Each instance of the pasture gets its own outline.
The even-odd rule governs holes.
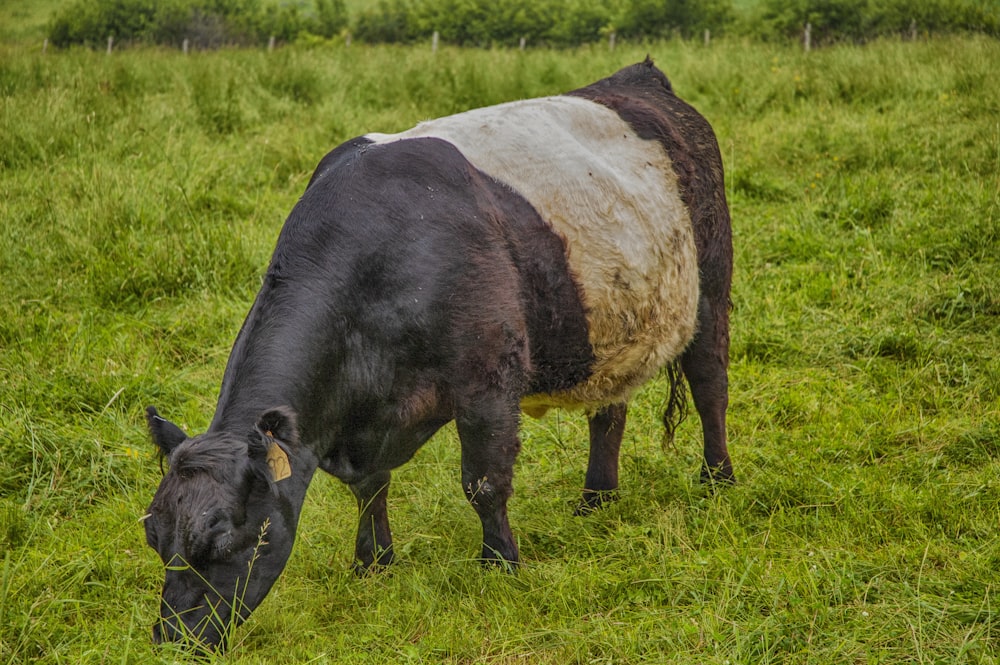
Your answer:
[[[321,474],[313,480],[289,567],[221,663],[992,663],[1000,659],[1000,86],[1000,42],[968,38],[814,49],[733,41],[659,43],[528,51],[343,46],[193,53],[154,50],[41,52],[35,44],[0,47],[0,663],[117,663],[180,662],[182,652],[149,644],[163,571],[138,522],[161,476],[141,415],[148,403],[193,433],[208,426],[230,346],[260,282],[280,226],[326,150],[364,131],[396,132],[428,117],[579,87],[651,54],[679,93],[714,124],[725,161],[735,243],[729,432],[738,485],[712,494],[699,485],[700,431],[693,411],[672,446],[660,446],[664,382],[656,381],[635,397],[623,445],[620,501],[584,519],[571,515],[586,465],[586,421],[577,413],[525,419],[510,518],[525,565],[515,576],[482,569],[478,563],[479,523],[460,490],[458,440],[450,426],[396,473],[389,498],[398,560],[390,574],[358,579],[350,571],[357,508],[347,488]]]

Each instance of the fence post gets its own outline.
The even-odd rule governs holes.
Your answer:
[[[268,45],[268,50],[269,52],[274,50],[275,44],[275,36],[271,35],[269,38]]]
[[[911,41],[916,41],[917,37],[917,24],[915,19],[912,19],[910,25],[910,35]]]
[[[525,50],[526,43],[526,39],[523,35],[520,39],[519,48],[520,52]]]
[[[107,55],[111,55],[113,46],[113,36],[109,36],[108,38],[107,45]]]
[[[352,40],[351,32],[347,32],[345,38],[345,46],[350,48]]]
[[[615,48],[616,36],[616,32],[612,31],[609,35],[609,50],[614,52]]]
[[[439,39],[439,31],[435,30],[432,36],[432,53],[436,53],[438,49]]]
[[[43,46],[42,53],[45,54],[47,53],[48,43],[48,38],[45,38],[43,42]]]
[[[705,29],[704,34],[704,44],[706,47],[710,45],[710,41],[711,37],[709,29]]]
[[[811,48],[811,23],[808,23],[805,25],[803,42],[804,44],[804,51],[809,52]]]
[[[182,51],[184,55],[187,55],[189,51],[189,39],[185,37],[182,43]]]

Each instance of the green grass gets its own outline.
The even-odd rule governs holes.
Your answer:
[[[137,49],[112,55],[77,50],[44,56],[33,46],[0,46],[0,640],[0,663],[173,662],[179,652],[149,645],[163,571],[138,522],[160,476],[141,419],[149,402],[193,432],[208,425],[230,345],[256,290],[281,224],[326,149],[367,130],[396,131],[424,118],[582,85],[650,54],[717,129],[727,170],[737,252],[733,315],[730,435],[739,484],[709,497],[698,484],[699,430],[695,417],[680,428],[675,449],[661,451],[658,419],[665,388],[657,382],[637,396],[623,448],[621,501],[585,519],[571,517],[586,463],[586,424],[578,414],[558,414],[526,423],[510,515],[526,566],[514,577],[479,569],[479,523],[460,491],[458,441],[449,427],[395,475],[390,505],[399,563],[389,575],[357,580],[350,572],[356,508],[346,487],[318,476],[307,500],[296,550],[283,577],[237,638],[227,662],[464,663],[992,663],[1000,659],[1000,89],[995,73],[1000,44],[982,38],[814,50],[718,41],[709,49],[679,42],[558,52],[349,47],[193,54]]]
[[[46,27],[51,17],[61,6],[65,4],[67,0],[4,0],[0,5],[0,43],[18,42],[31,47],[40,49],[46,34]]]

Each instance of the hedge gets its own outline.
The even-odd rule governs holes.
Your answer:
[[[111,36],[117,41],[179,45],[186,40],[194,48],[211,48],[226,44],[248,45],[268,42],[270,38],[290,42],[305,36],[330,38],[348,33],[362,42],[410,42],[428,39],[436,32],[443,43],[477,46],[516,45],[523,40],[532,45],[567,46],[604,40],[612,33],[621,39],[698,38],[708,29],[714,35],[732,34],[766,40],[798,38],[807,23],[811,25],[814,45],[842,41],[860,42],[889,35],[979,32],[1000,37],[1000,3],[989,0],[763,0],[738,11],[731,0],[394,0],[378,0],[349,18],[343,0],[77,0],[54,15],[49,27],[49,39],[56,47],[77,44],[100,46]]]

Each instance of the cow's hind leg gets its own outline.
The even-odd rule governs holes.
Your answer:
[[[355,573],[362,574],[392,563],[393,556],[392,539],[388,520],[386,502],[391,474],[386,471],[371,475],[350,486],[358,502],[360,516],[355,549]]]
[[[483,532],[482,558],[484,562],[509,567],[518,563],[518,549],[508,522],[507,503],[512,493],[513,466],[520,447],[518,435],[518,409],[516,401],[510,404],[504,399],[484,407],[480,405],[475,412],[466,412],[455,418],[462,448],[462,485],[467,498],[481,520]]]
[[[578,515],[585,515],[617,497],[619,462],[619,454],[626,421],[627,403],[608,405],[589,417],[590,453],[582,499],[574,512]]]
[[[701,475],[704,483],[733,483],[735,479],[727,447],[726,420],[728,397],[729,328],[728,315],[728,298],[721,297],[712,299],[703,297],[699,311],[699,327],[697,335],[681,357],[681,364],[691,390],[692,397],[701,420],[704,444],[704,464]]]

